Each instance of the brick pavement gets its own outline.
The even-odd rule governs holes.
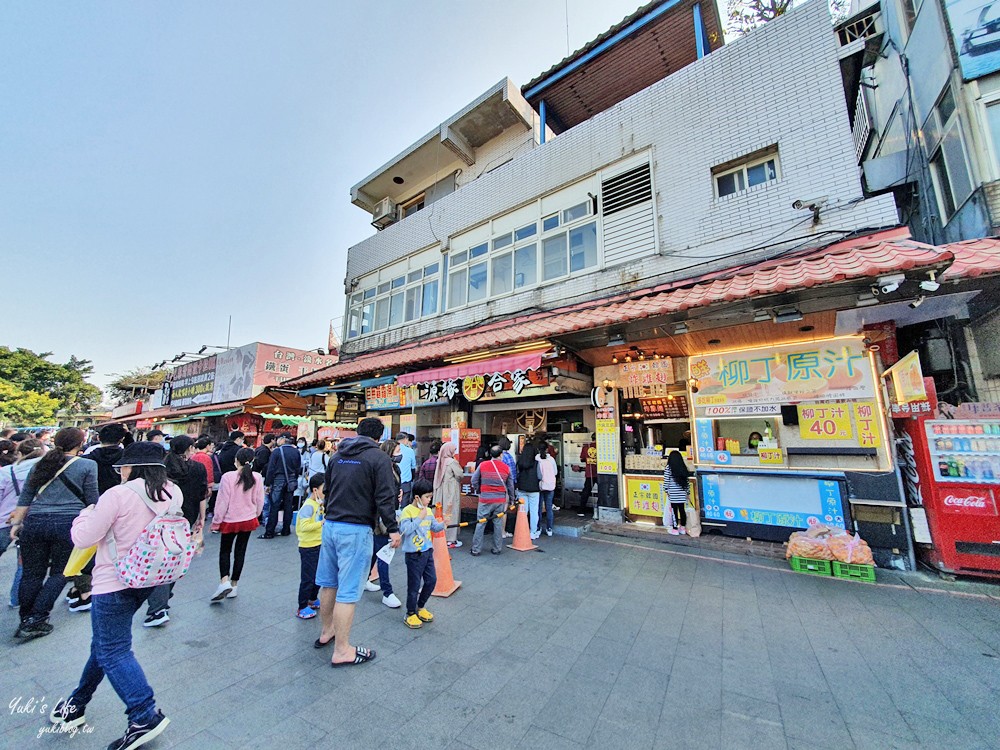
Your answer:
[[[239,599],[211,607],[206,600],[215,588],[217,536],[176,591],[170,624],[159,631],[135,627],[135,650],[172,725],[151,747],[197,749],[342,747],[537,748],[994,748],[1000,746],[1000,720],[994,699],[1000,689],[1000,599],[960,588],[954,594],[914,588],[891,575],[889,585],[868,585],[790,574],[776,561],[731,557],[704,558],[689,550],[591,534],[583,539],[541,538],[542,551],[470,558],[466,547],[456,553],[456,571],[464,586],[450,600],[431,599],[437,621],[417,632],[403,627],[401,613],[383,607],[377,594],[366,594],[355,624],[355,641],[380,652],[374,663],[338,671],[328,668],[329,652],[311,648],[318,626],[292,617],[299,564],[293,539],[251,542]],[[20,645],[13,643],[16,615],[5,607],[0,619],[3,706],[19,696],[60,697],[74,686],[90,639],[87,614],[70,615],[60,603],[52,636]],[[105,682],[88,709],[92,735],[35,738],[43,717],[8,712],[0,726],[0,748],[103,747],[124,729],[123,705]],[[0,590],[11,581],[13,556],[0,557]],[[405,587],[402,560],[391,565],[397,588]]]

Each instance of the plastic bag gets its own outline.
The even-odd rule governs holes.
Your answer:
[[[834,559],[840,562],[863,565],[874,565],[874,560],[869,546],[858,534],[852,535],[845,533],[830,538],[828,544]]]
[[[794,556],[825,560],[833,560],[834,558],[828,542],[832,532],[827,526],[817,525],[805,531],[791,533],[786,549],[786,559]]]
[[[98,547],[95,545],[87,548],[74,547],[63,571],[63,575],[68,578],[80,575],[83,569],[95,555]]]

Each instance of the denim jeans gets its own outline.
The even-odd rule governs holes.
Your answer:
[[[405,553],[405,559],[407,570],[407,614],[414,614],[425,606],[431,595],[436,585],[436,574],[433,557],[433,550],[425,550],[424,552]]]
[[[319,587],[316,583],[316,573],[318,565],[320,550],[320,545],[312,547],[299,547],[300,563],[300,584],[298,592],[298,608],[301,609],[309,605],[318,598]]]
[[[104,594],[93,594],[90,615],[92,627],[91,651],[78,686],[68,699],[76,706],[82,708],[88,704],[105,675],[119,697],[125,704],[129,723],[146,723],[154,717],[156,710],[153,692],[132,650],[132,618],[154,589],[140,589],[125,589]]]
[[[553,504],[554,496],[554,490],[540,490],[539,494],[541,507],[543,508],[546,515],[546,519],[547,523],[546,528],[547,531],[552,531],[554,522]]]
[[[531,536],[534,537],[539,533],[538,523],[539,519],[539,502],[540,492],[528,492],[517,490],[517,496],[519,500],[524,503],[529,519],[529,528]]]
[[[25,519],[20,536],[20,546],[23,569],[19,593],[20,615],[22,622],[33,622],[46,621],[67,580],[62,574],[74,546],[70,534],[72,523],[75,517],[69,514],[54,514],[29,514]]]
[[[369,573],[372,565],[376,565],[379,578],[379,583],[383,596],[387,597],[393,594],[393,590],[390,579],[389,572],[389,567],[382,559],[377,557],[376,553],[390,542],[388,535],[373,535],[373,548],[372,561],[369,567]],[[364,581],[368,581],[367,574]]]
[[[294,485],[285,484],[283,480],[276,480],[271,489],[269,514],[266,520],[266,526],[265,533],[273,536],[276,531],[279,510],[283,512],[282,534],[291,534],[291,528]]]

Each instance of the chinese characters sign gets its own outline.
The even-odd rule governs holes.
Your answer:
[[[617,423],[614,408],[609,405],[598,409],[596,416],[596,432],[597,466],[598,474],[613,475],[618,475],[618,445]]]
[[[679,419],[687,418],[689,414],[687,396],[678,394],[670,398],[653,398],[640,400],[643,414],[647,417],[656,418]]]
[[[671,358],[664,358],[657,360],[645,360],[619,364],[619,381],[622,387],[669,385],[675,383],[672,362]]]
[[[882,444],[879,428],[877,408],[875,402],[855,402],[853,406],[854,419],[858,435],[858,442],[860,447],[871,448],[879,448]]]
[[[213,355],[175,368],[172,373],[169,405],[177,408],[212,403],[216,372],[216,356]]]
[[[637,476],[625,475],[625,491],[628,502],[628,511],[630,515],[662,516],[663,510],[661,495],[661,481],[658,477],[650,476]]]
[[[689,359],[690,376],[698,381],[698,392],[693,396],[696,409],[703,410],[709,406],[795,403],[805,401],[833,401],[874,397],[874,384],[870,364],[859,339],[845,338],[833,340],[781,346],[715,355],[696,356]]]
[[[846,528],[841,485],[839,481],[805,477],[754,475],[727,473],[705,473],[700,475],[702,502],[706,519],[729,522],[796,528],[806,528],[820,524],[835,528]]]
[[[780,465],[784,463],[783,449],[779,448],[758,448],[758,456],[761,464],[770,465]]]
[[[801,438],[811,440],[853,440],[854,434],[851,419],[851,405],[844,403],[830,403],[826,404],[798,405],[799,432]]]
[[[365,389],[365,398],[367,409],[372,410],[396,409],[401,407],[400,388],[395,384],[387,384]]]
[[[521,395],[526,388],[549,385],[548,369],[516,369],[508,372],[497,372],[480,375],[471,375],[466,377],[418,383],[411,387],[416,393],[413,405],[433,404],[442,401],[450,401],[460,394],[468,401],[473,402],[485,399],[498,398],[509,394],[515,396]]]

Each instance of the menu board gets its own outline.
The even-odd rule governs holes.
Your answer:
[[[611,475],[618,475],[618,436],[614,408],[610,406],[605,406],[597,410],[596,426],[597,470],[598,474]]]
[[[648,418],[685,419],[689,417],[689,410],[687,396],[679,393],[672,398],[649,398],[640,400],[643,415]]]

